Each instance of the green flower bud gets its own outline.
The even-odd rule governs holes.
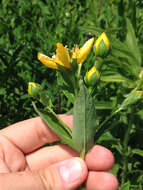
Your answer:
[[[106,56],[110,48],[110,43],[108,38],[105,32],[103,32],[98,38],[95,43],[95,47],[94,45],[95,49],[95,53],[97,56],[101,56],[102,57]]]
[[[42,89],[42,88],[38,83],[30,82],[28,84],[28,93],[31,97],[36,98],[38,98],[40,93]]]
[[[99,79],[100,78],[100,74],[96,67],[94,66],[86,73],[85,80],[86,84],[89,86],[94,86]]]

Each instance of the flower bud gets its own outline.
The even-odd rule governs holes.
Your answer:
[[[86,73],[85,80],[86,84],[89,86],[94,86],[99,79],[100,78],[100,74],[96,67],[94,66]]]
[[[42,88],[38,83],[30,82],[28,84],[28,93],[31,97],[36,98],[38,98],[40,93],[42,89]]]
[[[110,48],[110,43],[108,38],[105,32],[103,32],[98,38],[95,43],[95,53],[97,56],[101,56],[102,57],[106,56]]]

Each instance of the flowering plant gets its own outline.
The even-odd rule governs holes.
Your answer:
[[[61,43],[57,43],[56,54],[51,58],[39,52],[38,53],[38,60],[42,63],[49,68],[57,70],[61,75],[63,79],[64,83],[64,87],[68,92],[67,98],[72,97],[73,107],[72,111],[73,117],[73,130],[69,129],[67,125],[63,122],[53,110],[53,106],[48,96],[39,84],[33,82],[29,82],[28,89],[29,95],[38,100],[43,105],[43,109],[38,108],[36,104],[33,102],[34,109],[40,116],[57,135],[61,138],[61,142],[68,145],[79,152],[82,159],[84,159],[86,153],[91,149],[94,144],[94,138],[100,136],[106,130],[105,123],[114,115],[123,110],[127,109],[127,107],[137,102],[143,95],[143,91],[141,90],[139,85],[135,85],[133,89],[125,98],[123,102],[112,111],[111,115],[104,119],[100,124],[96,109],[95,101],[96,95],[96,90],[101,80],[107,80],[107,77],[102,76],[102,65],[104,64],[104,60],[110,52],[111,47],[110,42],[104,31],[94,43],[94,37],[85,42],[85,43],[80,49],[76,44],[73,49],[69,50],[67,46],[63,46]],[[91,68],[85,74],[82,69],[84,62],[87,58],[92,48],[94,46],[95,58],[95,63],[91,64]],[[112,78],[108,77],[111,81],[118,80],[118,76]],[[140,74],[140,78],[142,79],[142,75]]]

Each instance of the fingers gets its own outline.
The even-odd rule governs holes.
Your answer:
[[[40,149],[27,155],[26,157],[26,161],[31,170],[38,170],[38,169],[47,167],[52,164],[56,163],[65,159],[68,159],[72,157],[76,157],[79,156],[79,153],[78,153],[71,148],[66,145],[56,145],[54,146],[48,146]],[[87,153],[85,161],[89,170],[96,171],[106,171],[112,168],[114,163],[114,158],[111,152],[107,149],[102,146],[98,145],[95,145],[91,150],[89,153]]]
[[[65,159],[68,159],[72,157],[76,157],[79,156],[79,153],[78,153],[71,148],[66,145],[57,145],[53,146],[48,146],[40,149],[34,152],[27,155],[26,157],[26,161],[31,170],[36,170],[38,169],[47,167],[52,164],[56,163]],[[89,170],[94,171],[106,171],[112,168],[114,163],[114,159],[113,155],[109,150],[104,147],[99,145],[95,145],[91,150],[89,153],[87,153],[85,161],[86,161],[86,164]]]
[[[104,171],[108,170],[112,168],[114,163],[114,159],[113,155],[111,151],[104,147],[99,145],[95,145],[90,151],[91,152],[87,153],[85,160],[88,168],[89,170],[100,171]]]
[[[87,176],[87,169],[85,164],[84,161],[79,158],[75,158],[67,160],[66,160],[50,166],[47,168],[38,172],[24,172],[5,174],[0,174],[0,181],[1,181],[0,185],[0,189],[7,190],[11,189],[12,190],[32,190],[30,189],[39,190],[71,190],[75,189],[83,183]]]
[[[4,137],[0,134],[0,173],[4,173],[11,172],[20,171],[24,170],[26,162],[25,164],[25,157],[23,153],[13,144],[6,138]]]
[[[9,139],[9,141],[18,147],[22,152],[27,153],[31,152],[44,145],[44,144],[54,142],[60,140],[57,136],[46,124],[40,117],[36,117],[36,118],[29,119],[15,124],[8,127],[0,131],[0,134],[4,136],[5,138]],[[71,127],[72,121],[72,116],[68,115],[62,115],[61,117],[64,122],[70,125],[68,126]]]
[[[86,183],[86,189],[89,190],[118,190],[118,182],[115,176],[110,173],[104,172],[98,172],[90,171],[88,175],[88,177]]]
[[[87,176],[88,171],[85,163],[82,159],[78,158],[74,158],[72,159],[66,160],[56,164],[55,165],[51,165],[45,173],[46,178],[49,179],[53,179],[53,181],[51,180],[50,180],[52,183],[50,183],[50,187],[53,187],[50,189],[57,190],[70,190],[77,189],[85,180]],[[49,184],[49,182],[47,186],[48,188]],[[54,181],[55,183],[53,183]]]
[[[26,161],[29,169],[30,168],[32,170],[37,170],[45,168],[50,166],[51,165],[70,158],[79,156],[79,154],[71,148],[66,145],[56,145],[54,146],[48,146],[40,149],[34,152],[27,155],[26,156]]]

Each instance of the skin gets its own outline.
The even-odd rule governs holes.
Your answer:
[[[39,190],[76,190],[80,185],[84,183],[87,190],[118,190],[118,182],[116,178],[111,174],[107,171],[112,168],[114,163],[114,158],[112,153],[107,149],[99,145],[95,145],[91,150],[86,156],[84,161],[78,157],[79,155],[78,153],[66,145],[59,145],[49,146],[43,147],[43,145],[50,143],[55,142],[60,140],[58,136],[53,132],[51,130],[40,117],[29,119],[12,125],[0,131],[0,190],[32,190],[30,189]],[[61,119],[72,129],[72,115],[60,115]]]

